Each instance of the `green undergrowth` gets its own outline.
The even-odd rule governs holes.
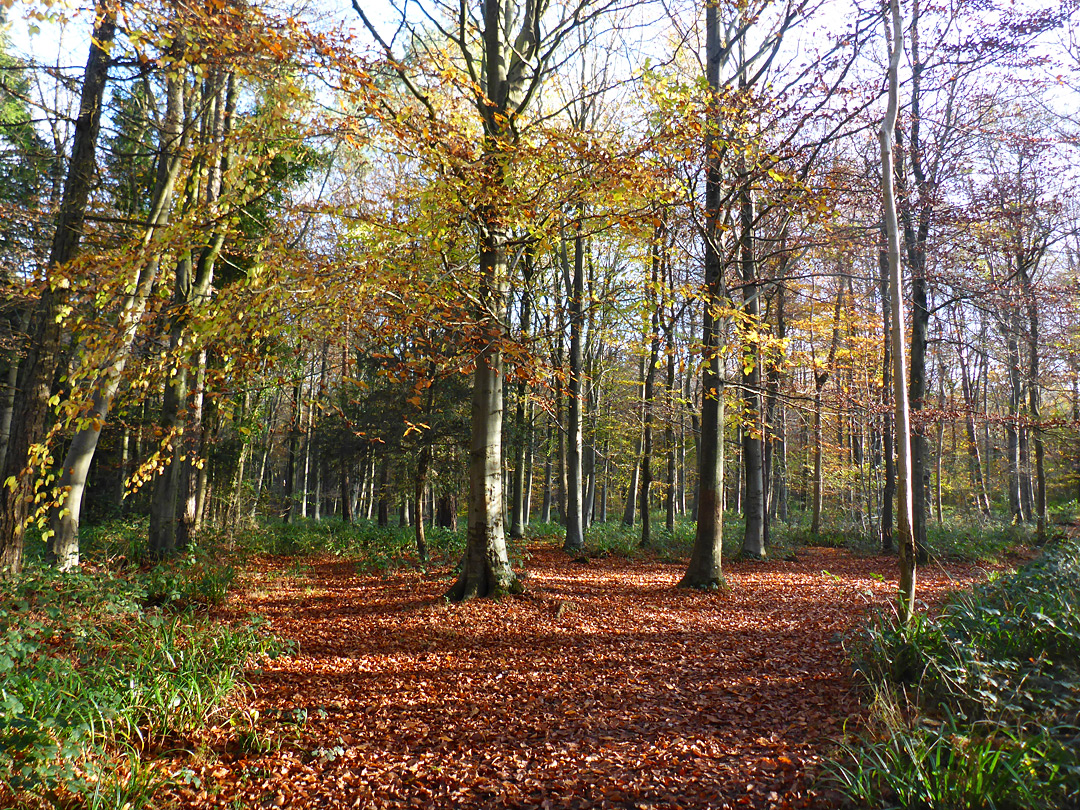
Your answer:
[[[1033,524],[1013,522],[1001,517],[987,518],[977,514],[947,510],[940,522],[933,518],[927,524],[927,547],[931,559],[970,562],[1001,562],[1014,552],[1034,545],[1035,533]],[[881,552],[880,530],[837,517],[824,522],[817,534],[811,532],[807,515],[797,515],[790,524],[774,524],[773,532],[776,543],[794,548],[807,547],[842,548],[861,555],[873,555]],[[1072,504],[1054,509],[1051,516],[1052,534],[1061,536],[1061,524],[1069,521]]]
[[[292,524],[277,523],[266,524],[245,534],[238,539],[245,551],[297,557],[325,554],[356,560],[359,569],[368,572],[386,572],[420,565],[413,527],[379,527],[375,521],[363,520],[347,523],[337,518],[318,520],[301,519]],[[465,546],[465,530],[452,531],[441,527],[426,527],[425,537],[428,553],[428,566],[437,567],[457,563],[463,555]]]
[[[21,579],[0,585],[0,786],[0,806],[119,808],[151,807],[165,777],[149,760],[158,749],[180,745],[222,711],[227,699],[244,685],[244,667],[256,657],[280,652],[280,645],[254,621],[223,623],[209,618],[204,608],[222,602],[234,575],[233,565],[217,562],[208,551],[192,550],[182,559],[148,568],[135,566],[131,550],[122,544],[124,529],[104,527],[88,539],[89,564],[64,575],[32,562]]]
[[[663,513],[657,512],[652,515],[650,545],[642,546],[640,521],[630,528],[617,519],[591,525],[585,535],[586,552],[595,557],[614,556],[629,558],[654,558],[665,562],[684,563],[690,558],[695,538],[696,523],[685,516],[676,518],[673,532],[667,530]],[[738,558],[741,552],[745,525],[743,515],[733,511],[726,511],[723,517],[723,558],[729,560]],[[786,525],[774,523],[767,553],[768,558],[789,559],[794,552],[790,529]],[[557,532],[552,532],[561,538],[565,530],[556,523]]]
[[[844,744],[832,772],[850,797],[871,807],[934,808],[1072,808],[1080,806],[1080,543],[1074,538],[1057,541],[1034,563],[952,596],[936,617],[920,615],[905,629],[892,613],[877,613],[849,643],[849,652],[872,697],[871,723],[865,733]]]

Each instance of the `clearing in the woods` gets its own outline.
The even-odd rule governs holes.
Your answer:
[[[272,632],[296,643],[294,651],[267,664],[235,707],[229,725],[211,728],[193,755],[177,754],[169,769],[182,777],[174,795],[184,807],[424,807],[801,808],[834,806],[820,766],[832,744],[861,712],[856,686],[848,675],[840,643],[871,605],[887,605],[897,592],[895,557],[861,557],[833,549],[802,549],[795,561],[733,563],[727,570],[730,593],[698,593],[675,589],[681,565],[610,557],[576,562],[551,546],[533,544],[526,553],[527,594],[500,599],[446,604],[446,574],[358,572],[356,564],[334,558],[265,558],[254,569],[230,610],[264,615]],[[918,587],[929,602],[984,575],[984,568],[946,563],[923,570]]]

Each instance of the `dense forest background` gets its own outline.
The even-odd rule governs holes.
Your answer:
[[[895,480],[880,170],[876,144],[886,62],[879,10],[802,4],[720,7],[708,22],[698,8],[586,5],[506,7],[495,42],[478,11],[431,7],[419,22],[382,8],[351,33],[312,10],[228,7],[13,8],[7,12],[95,37],[85,70],[68,50],[44,63],[5,45],[3,155],[5,334],[2,447],[8,484],[2,542],[5,571],[19,570],[24,524],[40,525],[61,568],[77,564],[79,521],[120,513],[150,514],[149,553],[168,556],[207,529],[235,526],[255,515],[454,523],[471,487],[480,525],[519,536],[530,519],[563,521],[572,548],[592,523],[640,521],[646,546],[659,508],[667,532],[699,509],[699,475],[719,442],[723,505],[748,516],[742,553],[763,556],[772,523],[805,520],[811,533],[856,531],[890,545]],[[1075,159],[1077,51],[1067,5],[1043,8],[913,8],[906,12],[895,172],[905,285],[916,543],[954,512],[1045,524],[1046,504],[1073,499],[1080,484],[1075,316],[1078,251]],[[719,398],[721,418],[701,416]]]
[[[541,531],[584,562],[589,543],[655,552],[683,567],[682,585],[722,590],[724,557],[783,558],[803,543],[899,553],[904,624],[914,620],[915,570],[995,533],[1044,545],[1057,532],[1051,516],[1080,499],[1080,118],[1080,54],[1075,3],[739,1],[697,4],[583,0],[316,5],[102,1],[89,5],[5,3],[0,13],[0,572],[11,582],[42,565],[76,575],[97,526],[124,526],[127,558],[148,568],[211,547],[226,554],[271,524],[408,528],[408,544],[393,551],[421,566],[453,564],[449,600],[521,593],[520,541]]]

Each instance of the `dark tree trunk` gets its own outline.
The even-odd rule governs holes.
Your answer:
[[[719,224],[721,169],[711,128],[719,124],[719,109],[711,109],[706,138],[704,273],[702,336],[702,411],[700,436],[698,444],[698,486],[696,500],[697,527],[690,561],[680,586],[713,590],[722,586],[722,510],[724,467],[723,427],[724,423],[724,385],[721,360],[721,322],[717,315],[726,293],[719,247],[721,232]],[[714,107],[720,84],[720,69],[723,58],[718,7],[711,3],[706,5],[706,33],[707,79]]]

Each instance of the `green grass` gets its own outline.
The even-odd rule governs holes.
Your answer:
[[[415,543],[414,527],[379,527],[375,521],[362,520],[350,523],[334,518],[318,521],[302,519],[293,524],[269,523],[245,533],[236,539],[246,553],[264,553],[280,556],[302,557],[315,554],[327,554],[353,560],[362,572],[383,572],[420,566]],[[439,527],[430,527],[425,533],[429,556],[428,565],[434,567],[456,564],[465,552],[465,530],[452,531]]]
[[[1070,538],[1047,548],[1041,559],[1018,570],[952,596],[937,617],[918,616],[907,628],[899,625],[893,613],[877,613],[849,643],[850,657],[875,696],[873,722],[866,734],[845,744],[833,770],[839,783],[854,798],[864,803],[904,807],[959,808],[1075,807],[1080,801],[1080,542]]]
[[[161,746],[182,740],[214,720],[229,696],[244,685],[244,666],[254,656],[277,653],[281,646],[254,621],[225,624],[210,620],[203,608],[222,602],[235,574],[232,564],[217,562],[211,551],[193,550],[183,559],[142,571],[132,565],[131,548],[122,543],[126,531],[104,528],[91,538],[89,558],[112,567],[85,566],[66,575],[32,564],[18,581],[4,583],[0,592],[0,785],[7,786],[18,806],[64,806],[96,808],[150,807],[164,777],[144,758]]]

